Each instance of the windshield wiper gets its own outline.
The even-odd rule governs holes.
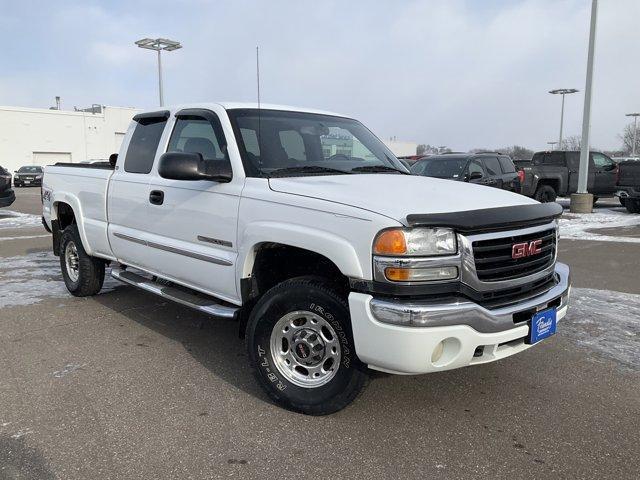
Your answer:
[[[325,173],[334,174],[348,174],[351,172],[338,169],[313,165],[315,166],[301,166],[289,167],[277,169],[269,173],[269,176],[279,176],[281,175],[286,176],[289,174],[327,174]]]
[[[372,165],[368,166],[362,166],[351,169],[351,172],[365,172],[369,173],[386,172],[394,172],[404,174],[409,174],[408,172],[404,172],[393,167],[382,165]]]

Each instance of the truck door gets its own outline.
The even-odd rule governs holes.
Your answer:
[[[126,137],[114,172],[109,183],[107,199],[108,237],[114,256],[122,263],[143,268],[151,268],[153,259],[146,244],[146,235],[153,225],[147,214],[147,207],[149,200],[149,187],[150,175],[169,115],[168,110],[137,115]]]
[[[497,156],[491,156],[489,157],[482,157],[483,163],[488,176],[487,179],[488,185],[498,188],[502,189],[504,181],[502,172]]]
[[[149,182],[149,199],[146,205],[146,217],[148,222],[149,258],[156,271],[167,278],[231,302],[237,302],[239,296],[236,289],[235,270],[238,249],[236,239],[238,211],[241,191],[244,184],[243,176],[235,172],[230,183],[221,183],[210,180],[176,180],[163,178],[158,175],[158,163],[157,159]],[[186,109],[176,113],[165,151],[199,153],[205,161],[230,163],[227,141],[219,117],[212,110]]]
[[[592,193],[599,195],[608,195],[613,194],[616,190],[616,168],[617,164],[603,153],[592,153],[593,159],[593,165],[595,177],[595,185]]]
[[[566,165],[568,173],[568,183],[569,187],[567,192],[562,192],[560,193],[570,195],[568,194],[576,193],[578,188],[579,169],[580,151],[570,151],[566,153]],[[587,182],[587,188],[588,192],[593,192],[595,185],[595,170],[593,162],[593,154],[590,153],[589,160],[589,166]]]

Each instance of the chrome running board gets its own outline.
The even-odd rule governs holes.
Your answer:
[[[234,319],[239,310],[239,307],[228,305],[222,305],[219,300],[206,295],[190,291],[183,287],[168,285],[163,284],[132,272],[118,268],[113,268],[110,275],[115,279],[177,303],[184,305],[215,317],[230,319]]]

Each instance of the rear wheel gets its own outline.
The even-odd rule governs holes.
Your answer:
[[[626,201],[628,200],[624,197],[618,197],[619,201],[622,206],[626,206]]]
[[[365,384],[367,377],[364,367],[355,355],[355,349],[350,324],[349,310],[345,300],[320,279],[313,277],[298,277],[283,282],[266,292],[253,309],[247,325],[247,346],[254,373],[260,384],[274,401],[285,408],[310,415],[325,415],[341,410],[354,400]]]
[[[625,206],[629,213],[640,213],[640,199],[626,199]]]
[[[534,196],[535,200],[536,200],[542,203],[554,202],[556,200],[557,194],[555,190],[552,186],[548,185],[540,185],[537,189]]]
[[[105,265],[104,261],[88,255],[84,249],[80,237],[76,224],[72,224],[64,229],[61,235],[60,242],[60,262],[63,279],[68,290],[72,295],[81,297],[95,295],[101,290],[104,281],[105,271]]]
[[[598,201],[599,197],[598,197],[594,195],[593,198],[593,206],[595,206],[597,201]]]

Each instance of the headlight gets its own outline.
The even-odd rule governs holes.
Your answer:
[[[398,228],[385,230],[379,233],[374,240],[373,249],[374,254],[396,256],[402,255],[413,256],[423,256],[454,255],[457,251],[457,247],[456,236],[453,230],[446,228],[420,228],[406,229]]]
[[[37,179],[42,179],[43,175],[41,174],[37,175],[34,177]]]

